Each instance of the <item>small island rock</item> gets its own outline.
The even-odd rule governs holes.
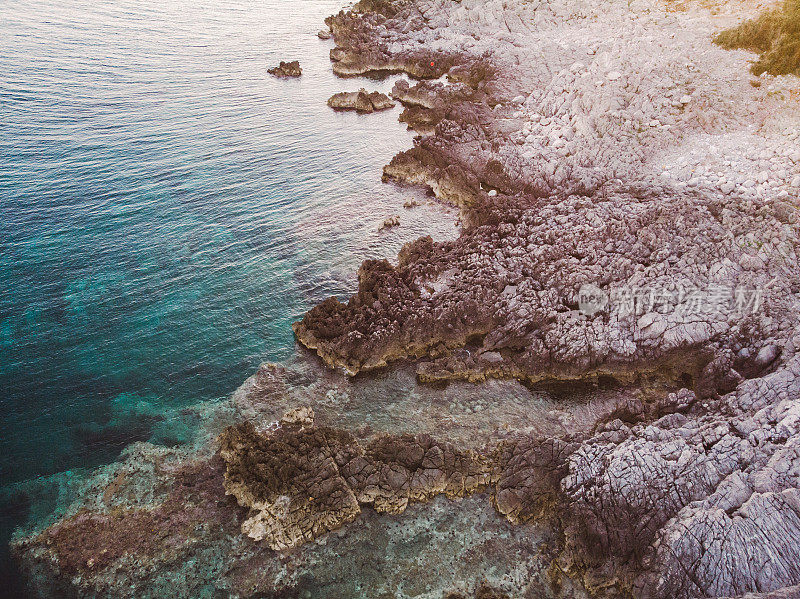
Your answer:
[[[302,71],[298,60],[294,61],[288,62],[281,61],[278,66],[268,69],[268,72],[273,75],[279,77],[301,77]]]

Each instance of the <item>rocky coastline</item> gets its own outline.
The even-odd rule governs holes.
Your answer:
[[[424,187],[461,210],[462,235],[445,243],[425,237],[405,246],[395,261],[365,261],[358,274],[358,292],[345,303],[330,297],[293,326],[298,340],[324,362],[262,366],[206,424],[206,440],[192,451],[134,444],[120,462],[95,472],[58,519],[18,534],[11,548],[40,596],[383,597],[504,597],[680,599],[738,597],[773,599],[800,596],[800,152],[800,80],[762,74],[756,87],[747,71],[748,54],[714,47],[712,35],[754,13],[742,3],[582,2],[366,0],[326,21],[337,47],[330,51],[334,72],[341,76],[404,72],[415,81],[397,83],[391,96],[405,107],[400,119],[418,134],[415,145],[385,166],[384,178]]]

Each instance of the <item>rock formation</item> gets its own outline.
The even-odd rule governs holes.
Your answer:
[[[281,78],[294,78],[302,76],[302,70],[300,66],[299,61],[295,60],[296,61],[286,62],[282,61],[276,66],[268,69],[268,73]]]
[[[312,309],[294,327],[298,339],[329,364],[352,374],[415,358],[421,382],[512,376],[533,385],[638,386],[649,400],[577,437],[514,441],[538,476],[522,475],[495,462],[497,508],[515,522],[557,511],[566,538],[555,565],[592,594],[666,598],[739,596],[748,593],[789,593],[800,582],[796,461],[798,386],[798,205],[795,183],[800,164],[792,146],[798,135],[796,90],[797,80],[774,80],[769,98],[740,75],[739,66],[686,17],[621,16],[622,5],[497,3],[364,3],[329,20],[338,47],[330,53],[337,74],[402,71],[423,81],[397,84],[391,95],[406,107],[400,119],[420,134],[411,150],[397,156],[384,170],[385,178],[429,187],[439,198],[460,206],[465,227],[459,240],[439,244],[426,237],[404,247],[396,264],[367,260],[359,270],[359,291],[344,304],[333,297]],[[673,382],[679,392],[648,392],[654,378]],[[623,21],[631,24],[624,39],[607,38]],[[671,31],[651,47],[653,31]],[[448,83],[424,81],[447,72]],[[680,74],[674,68],[677,55],[686,70]],[[736,153],[737,142],[752,149]],[[529,488],[521,480],[541,482]]]
[[[485,461],[469,451],[458,451],[451,444],[437,442],[425,435],[382,436],[363,446],[351,435],[343,431],[314,425],[312,418],[301,423],[292,420],[292,412],[283,418],[275,431],[261,436],[250,422],[225,430],[221,439],[221,454],[226,463],[226,489],[241,505],[250,509],[252,515],[242,525],[242,531],[257,540],[266,539],[272,549],[286,549],[317,537],[354,519],[361,512],[360,505],[371,504],[377,512],[402,513],[410,502],[426,501],[439,494],[457,498],[480,490],[489,482],[489,468]]]
[[[322,425],[316,420],[335,418],[340,409],[324,399],[344,391],[306,392],[323,414],[318,417],[308,405],[289,410],[280,420],[247,419],[225,429],[219,439],[219,455],[186,462],[170,449],[132,451],[122,463],[97,477],[72,511],[46,530],[15,542],[15,552],[36,579],[62,584],[67,573],[88,597],[104,590],[115,596],[137,596],[136,589],[152,588],[154,568],[169,578],[187,563],[186,556],[223,555],[216,584],[251,585],[265,593],[302,589],[302,576],[323,576],[322,563],[340,562],[336,538],[352,534],[357,561],[374,536],[416,534],[403,528],[429,525],[430,511],[416,520],[414,505],[450,512],[448,527],[464,520],[455,503],[437,504],[436,495],[462,499],[473,513],[493,506],[521,539],[547,538],[531,558],[517,548],[503,560],[504,567],[525,568],[524,583],[502,586],[510,596],[627,597],[678,599],[701,597],[736,597],[759,590],[766,597],[790,597],[798,579],[800,515],[797,493],[800,465],[800,360],[796,358],[770,374],[742,382],[735,391],[704,401],[687,389],[643,399],[621,397],[593,415],[594,425],[585,430],[556,436],[532,431],[524,426],[480,439],[464,437],[479,450],[465,447],[434,434],[411,432],[426,425],[401,418],[408,433]],[[237,393],[238,413],[294,402],[285,383],[299,375],[283,369],[265,368]],[[501,399],[479,417],[483,420],[505,419],[507,408]],[[284,579],[275,568],[290,558],[301,577]],[[207,574],[181,575],[194,593]],[[501,525],[492,520],[481,533],[493,539]],[[378,518],[379,513],[402,514],[398,522]],[[367,406],[374,395],[365,389],[365,397],[351,400]],[[424,557],[429,571],[444,556]],[[265,549],[301,551],[289,558]],[[445,534],[437,551],[454,544]],[[439,425],[439,436],[453,434]],[[499,555],[480,553],[488,559],[500,559]],[[465,424],[465,432],[483,429]]]
[[[379,92],[367,92],[363,87],[359,91],[353,92],[340,92],[333,95],[327,102],[330,107],[336,110],[352,110],[362,113],[368,113],[388,109],[394,107],[395,105],[388,96]]]

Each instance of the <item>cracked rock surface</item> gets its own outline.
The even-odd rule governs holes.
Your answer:
[[[424,382],[514,377],[530,384],[571,381],[642,384],[642,375],[658,373],[683,389],[654,399],[664,405],[599,422],[582,436],[537,441],[528,464],[547,454],[545,484],[520,487],[514,471],[502,473],[512,484],[496,490],[496,507],[511,519],[545,515],[542,506],[558,506],[566,542],[558,562],[592,594],[689,598],[792,593],[799,580],[797,453],[799,268],[798,257],[798,80],[766,77],[752,85],[743,56],[712,46],[711,35],[747,9],[737,3],[717,3],[712,10],[687,3],[671,14],[659,3],[437,1],[363,3],[328,20],[338,47],[330,54],[339,75],[400,70],[421,82],[398,82],[391,95],[406,107],[400,119],[420,134],[412,149],[397,156],[383,171],[386,178],[429,187],[439,198],[461,207],[464,229],[458,239],[440,244],[426,237],[404,247],[396,261],[365,261],[359,273],[359,291],[344,304],[333,297],[310,311],[294,326],[298,339],[329,364],[354,374],[406,359],[417,360],[417,375]]]
[[[361,267],[358,292],[345,304],[333,298],[314,308],[294,327],[299,340],[329,363],[355,373],[406,358],[424,358],[418,369],[422,380],[487,377],[576,378],[641,369],[676,358],[694,363],[687,373],[696,378],[715,356],[728,352],[755,356],[767,345],[792,354],[798,299],[798,190],[792,185],[800,170],[796,148],[798,130],[796,78],[772,78],[772,94],[751,86],[738,58],[710,43],[711,28],[693,12],[655,15],[656,3],[490,3],[438,1],[365,4],[360,12],[342,13],[329,20],[336,42],[334,68],[348,72],[401,71],[423,78],[447,74],[449,82],[397,83],[392,95],[407,107],[401,119],[423,134],[412,149],[396,157],[385,169],[386,177],[428,186],[441,198],[461,206],[465,227],[459,239],[442,244],[423,238],[403,249],[396,264],[370,260]],[[584,286],[596,287],[611,302],[596,312],[578,310]],[[620,38],[599,34],[618,29],[628,33]],[[713,383],[698,392],[716,394]],[[452,351],[468,347],[468,356]]]
[[[355,569],[381,556],[382,569],[425,568],[423,597],[481,589],[474,570],[491,566],[498,576],[490,584],[513,597],[636,597],[660,599],[707,597],[795,597],[800,559],[798,486],[800,469],[800,358],[796,357],[764,376],[743,381],[734,391],[704,401],[687,389],[641,394],[625,389],[591,391],[592,412],[577,403],[562,414],[572,427],[562,434],[556,425],[532,429],[524,420],[509,428],[475,438],[441,426],[435,435],[413,431],[437,425],[423,417],[410,424],[404,389],[394,397],[388,391],[403,379],[396,374],[371,386],[341,378],[316,379],[301,392],[299,377],[315,375],[294,368],[270,367],[253,376],[233,398],[233,414],[214,426],[235,420],[202,455],[141,444],[120,463],[101,470],[90,479],[81,496],[52,526],[16,540],[13,550],[35,579],[67,586],[80,596],[139,596],[180,574],[187,596],[198,591],[211,571],[219,587],[242,596],[317,589],[321,596],[359,596],[354,589],[334,584],[346,567],[338,553],[349,546]],[[481,431],[493,421],[509,423],[516,405],[501,396],[464,429]],[[388,582],[387,573],[359,573],[354,580],[375,590],[386,584],[399,596],[415,596],[402,581]],[[359,410],[383,387],[388,429],[375,408],[377,428],[365,426]],[[396,552],[408,539],[429,534],[432,520],[439,532],[405,555]],[[280,420],[269,420],[276,407],[294,405]],[[199,569],[186,572],[188,554]],[[452,572],[456,578],[441,577],[440,567]],[[453,534],[470,536],[454,544]]]
[[[459,450],[450,444],[437,442],[428,435],[380,436],[363,447],[351,434],[333,428],[313,426],[313,415],[301,425],[284,416],[275,432],[261,436],[251,422],[227,429],[221,437],[221,454],[226,463],[226,490],[252,513],[242,526],[242,531],[257,540],[266,539],[272,549],[288,549],[352,521],[360,512],[360,505],[371,504],[377,512],[402,513],[410,502],[424,502],[439,494],[454,498],[474,493],[487,485],[490,479],[488,463],[472,452]]]

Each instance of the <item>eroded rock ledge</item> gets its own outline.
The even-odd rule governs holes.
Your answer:
[[[228,465],[226,487],[252,514],[242,528],[252,536],[266,539],[273,548],[290,547],[355,519],[362,505],[372,504],[377,511],[400,513],[413,501],[426,501],[438,494],[459,497],[489,488],[496,509],[514,524],[535,520],[561,529],[565,542],[552,567],[581,581],[590,593],[606,593],[593,585],[613,587],[612,597],[630,588],[636,597],[679,598],[736,595],[747,591],[777,589],[800,581],[800,545],[794,542],[800,533],[800,358],[795,358],[784,368],[768,376],[743,383],[735,392],[701,404],[688,389],[667,395],[652,405],[630,402],[599,422],[594,433],[563,438],[542,438],[519,433],[485,449],[481,455],[433,440],[429,435],[380,436],[364,445],[340,431],[314,425],[310,416],[299,422],[292,412],[272,433],[258,434],[250,423],[229,430],[223,435],[222,454]]]
[[[300,408],[283,417],[273,432],[262,436],[250,422],[226,430],[221,439],[221,454],[226,463],[226,489],[241,505],[250,509],[252,514],[242,525],[242,531],[257,540],[265,539],[272,549],[285,549],[296,546],[355,519],[363,505],[371,505],[377,512],[402,513],[410,502],[424,502],[439,494],[452,498],[461,497],[481,490],[490,482],[490,469],[487,461],[471,451],[460,451],[450,444],[437,442],[428,435],[381,436],[362,446],[351,434],[341,430],[313,425],[313,410]]]
[[[435,397],[429,389],[405,399],[390,379],[360,377],[333,385],[334,373],[309,375],[274,366],[260,369],[233,400],[241,422],[221,434],[219,455],[189,458],[178,451],[136,445],[122,461],[88,481],[79,500],[55,524],[14,540],[14,552],[43,595],[144,597],[147,593],[198,595],[210,589],[235,596],[443,596],[487,596],[474,572],[500,571],[493,583],[510,597],[678,599],[737,597],[772,599],[797,597],[800,576],[800,358],[797,213],[796,104],[781,95],[781,80],[756,88],[738,77],[745,59],[710,45],[709,13],[664,16],[663,6],[650,2],[437,2],[368,2],[328,20],[337,45],[331,54],[337,74],[400,70],[425,81],[396,87],[392,96],[405,105],[402,120],[421,134],[414,147],[385,167],[386,177],[425,186],[462,209],[463,235],[449,244],[425,238],[403,248],[396,264],[371,260],[360,269],[358,293],[345,304],[332,298],[309,312],[294,331],[329,364],[356,373],[415,358],[420,380],[451,383]],[[592,383],[573,411],[538,412],[533,396],[511,397],[513,378],[575,394],[577,380]],[[642,300],[625,312],[617,302],[582,310],[581,288],[588,283],[617,300],[629,291],[659,292],[659,301]],[[465,381],[479,381],[495,395],[473,402]],[[758,305],[736,306],[736,290],[759,290]]]
[[[655,421],[622,418],[599,423],[596,431],[559,441],[545,468],[557,481],[539,490],[564,536],[562,551],[551,567],[595,596],[679,598],[795,594],[798,582],[798,486],[795,444],[799,334],[798,191],[800,160],[792,146],[797,137],[797,82],[784,78],[766,96],[740,75],[738,59],[712,46],[710,30],[689,17],[656,18],[660,5],[645,1],[636,11],[619,3],[364,2],[328,20],[337,45],[330,54],[339,75],[401,70],[421,82],[397,84],[391,95],[406,107],[400,119],[420,134],[412,149],[395,157],[384,169],[385,178],[429,187],[439,198],[461,207],[464,230],[457,240],[440,244],[426,237],[404,247],[396,261],[366,261],[360,269],[358,292],[344,303],[330,297],[293,326],[298,340],[332,366],[353,375],[412,358],[421,382],[515,378],[534,384],[576,381],[641,383],[654,373],[687,387]],[[513,521],[526,511],[527,477],[492,461],[493,481],[512,480],[508,489],[492,488],[495,504]],[[586,288],[606,299],[598,305],[582,305]],[[609,39],[608,32],[622,27],[626,35]],[[448,82],[426,81],[446,74]]]

